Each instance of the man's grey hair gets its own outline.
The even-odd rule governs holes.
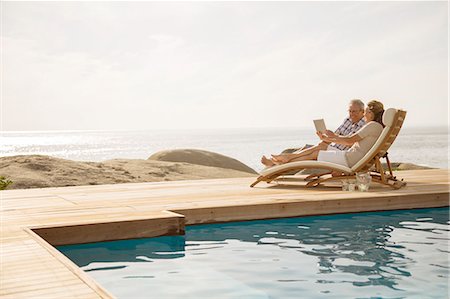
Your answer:
[[[361,101],[363,100],[357,99],[352,99],[349,104],[350,105],[354,105],[352,104],[359,106],[361,110],[364,110],[365,106],[365,104]]]

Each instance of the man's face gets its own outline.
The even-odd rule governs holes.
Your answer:
[[[359,106],[355,104],[351,104],[348,109],[349,117],[354,124],[364,117],[364,110],[359,107]]]

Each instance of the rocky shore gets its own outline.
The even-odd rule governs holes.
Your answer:
[[[180,180],[225,178],[255,176],[256,172],[244,164],[232,158],[210,152],[198,150],[176,150],[157,153],[146,160],[134,159],[116,159],[99,162],[93,162],[75,161],[41,155],[27,155],[4,157],[0,157],[0,174],[13,182],[7,189],[18,189],[52,187],[110,184],[167,181]]]
[[[256,176],[257,172],[236,159],[215,153],[201,150],[183,149],[158,152],[146,160],[136,159],[116,159],[99,162],[93,162],[75,161],[40,155],[27,155],[4,157],[0,157],[0,174],[13,182],[7,189],[18,189],[71,186],[128,183],[151,182],[182,180],[245,177]],[[395,170],[420,169],[428,168],[406,163],[392,163]]]

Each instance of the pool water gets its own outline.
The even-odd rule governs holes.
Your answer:
[[[118,298],[448,298],[449,260],[449,235],[450,225],[448,208],[411,210],[320,216],[193,226],[187,227],[185,236],[175,236],[64,246],[57,247],[62,252],[109,291]]]

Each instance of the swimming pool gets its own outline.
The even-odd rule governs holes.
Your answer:
[[[449,235],[450,225],[448,208],[441,208],[307,217],[191,226],[186,228],[186,235],[64,246],[57,248],[118,298],[374,298],[446,298],[448,294],[449,264]]]

